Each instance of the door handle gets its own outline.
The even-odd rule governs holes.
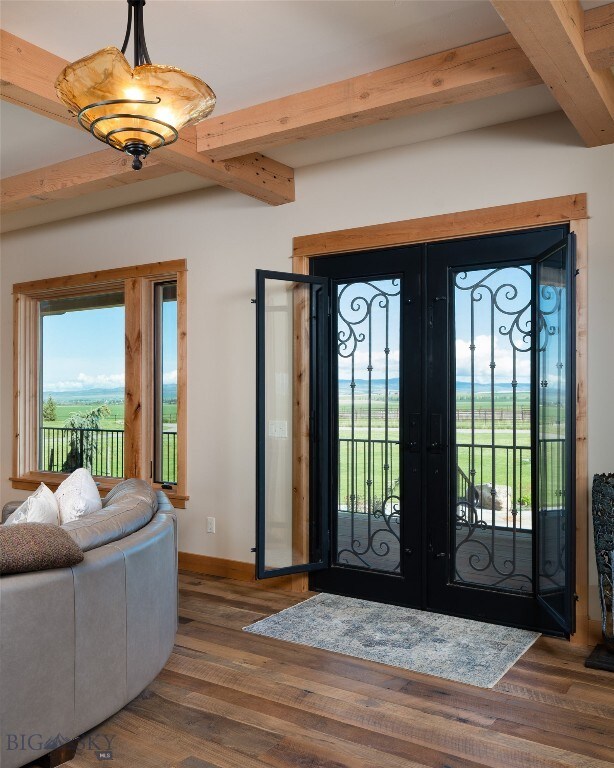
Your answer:
[[[419,451],[420,420],[419,414],[415,413],[411,413],[409,416],[408,440],[404,446],[410,451],[415,452]]]
[[[434,559],[439,559],[447,557],[447,553],[445,552],[440,552],[436,553],[434,552],[434,548],[432,543],[429,543],[427,548],[428,552],[432,555]]]
[[[440,450],[444,447],[442,443],[442,418],[441,414],[435,413],[431,413],[428,420],[428,427],[429,425],[427,447],[431,450]]]

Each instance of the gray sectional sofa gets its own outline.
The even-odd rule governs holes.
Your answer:
[[[63,526],[85,552],[84,561],[74,567],[2,576],[0,583],[0,765],[4,768],[17,768],[52,751],[62,741],[73,739],[98,725],[138,695],[161,671],[173,648],[177,622],[177,557],[176,516],[164,493],[156,493],[144,481],[128,480],[115,487],[104,500],[102,510]],[[11,503],[3,508],[3,522],[16,506]]]

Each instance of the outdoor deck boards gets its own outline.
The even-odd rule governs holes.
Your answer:
[[[532,572],[532,531],[517,531],[515,537],[510,529],[496,528],[494,534],[495,546],[492,545],[492,527],[475,530],[467,541],[459,547],[456,557],[456,567],[459,580],[475,584],[489,586],[499,583],[500,588],[521,591],[530,587],[530,579]],[[397,538],[399,531],[398,517],[390,520],[391,533],[381,517],[364,514],[355,514],[353,522],[351,513],[340,511],[337,516],[338,562],[354,567],[375,569],[392,573],[399,564],[400,545]],[[467,527],[457,530],[457,544],[461,543],[467,536]],[[489,553],[493,553],[492,562],[489,562]],[[352,548],[359,553],[353,555]],[[373,543],[368,546],[369,539]]]
[[[114,768],[396,768],[606,768],[611,766],[614,747],[614,677],[610,674],[587,669],[582,665],[589,649],[573,647],[563,640],[541,638],[493,689],[481,689],[371,662],[241,632],[244,625],[296,603],[307,596],[270,591],[257,585],[183,573],[180,577],[181,605],[176,647],[164,671],[140,697],[91,732],[112,738]],[[101,765],[93,750],[82,749],[70,765],[75,768]]]

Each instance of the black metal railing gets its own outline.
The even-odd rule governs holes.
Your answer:
[[[94,476],[120,478],[124,476],[124,430],[95,429],[60,427],[41,427],[39,443],[39,469],[43,471],[58,472],[71,472],[80,467],[86,467]],[[175,483],[177,479],[177,432],[162,432],[162,476],[159,481],[166,483]]]
[[[524,529],[531,529],[532,523],[531,452],[531,446],[517,446],[457,444],[456,449],[457,481],[456,495],[460,503],[467,502],[478,522],[491,526],[494,522],[497,527]]]
[[[339,438],[338,475],[338,505],[340,511],[369,512],[379,512],[388,497],[398,492],[400,468],[399,441]]]
[[[163,483],[177,483],[177,432],[162,432],[162,439],[160,461],[160,470],[161,474],[159,481]]]
[[[109,430],[61,427],[42,427],[40,431],[39,452],[39,468],[44,471],[57,472],[71,472],[80,467],[86,467],[94,475],[104,477],[124,477],[124,430]]]
[[[456,494],[459,504],[468,506],[477,522],[498,527],[530,530],[533,526],[533,505],[537,503],[532,486],[532,450],[530,446],[517,446],[457,444],[456,449],[457,481]],[[539,440],[540,463],[551,470],[547,473],[541,472],[539,508],[561,508],[564,492],[564,440],[556,438]]]
[[[469,509],[474,522],[497,527],[530,530],[532,526],[532,510],[534,501],[532,489],[532,455],[530,446],[519,446],[456,444],[456,497],[465,510]],[[395,440],[340,438],[338,450],[338,510],[365,513],[379,512],[383,502],[390,496],[399,493],[400,466],[399,441]],[[564,476],[564,441],[557,439],[546,439],[539,442],[540,462],[553,468],[542,487],[540,506],[554,508],[561,507],[562,483]]]

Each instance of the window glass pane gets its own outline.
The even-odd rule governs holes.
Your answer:
[[[40,381],[38,466],[41,471],[71,472],[80,467],[87,467],[95,476],[123,477],[124,423],[125,325],[124,292],[114,292],[40,301]]]
[[[259,507],[261,515],[259,525],[264,529],[259,557],[263,572],[322,563],[323,557],[320,517],[321,513],[318,462],[323,446],[316,443],[318,436],[316,409],[323,405],[318,400],[320,370],[318,350],[320,325],[324,320],[321,286],[287,279],[267,278],[258,297],[259,315],[259,388],[258,392],[259,448]],[[297,418],[298,408],[309,403],[313,414],[310,425]]]
[[[567,497],[568,473],[567,461],[569,430],[567,405],[572,376],[569,364],[567,330],[567,251],[563,248],[540,263],[538,269],[538,323],[539,343],[538,347],[539,387],[537,395],[538,421],[538,484],[537,515],[539,539],[538,556],[539,593],[553,610],[561,616],[566,614],[566,587],[569,581],[568,564],[568,538],[569,512],[573,500]]]
[[[177,286],[176,282],[156,284],[155,289],[155,414],[156,431],[154,455],[154,481],[164,484],[177,484]]]
[[[400,555],[401,521],[399,417],[400,361],[400,308],[401,278],[393,278],[340,284],[337,288],[336,315],[338,442],[338,483],[336,565],[395,573],[400,573]]]
[[[526,265],[468,270],[454,274],[455,410],[454,442],[456,447],[455,498],[452,523],[455,529],[454,582],[531,593],[533,585],[533,509],[535,501],[531,480],[532,462],[531,446],[532,298],[532,268]]]

